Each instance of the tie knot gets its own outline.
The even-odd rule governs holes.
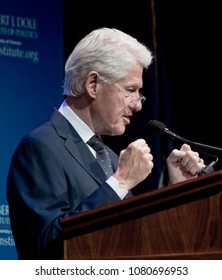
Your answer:
[[[89,139],[87,143],[96,151],[99,151],[105,148],[105,146],[102,140],[99,136],[95,135],[93,136]]]

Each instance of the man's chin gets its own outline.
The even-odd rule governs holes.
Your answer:
[[[118,130],[117,128],[114,135],[121,135],[125,133],[126,127],[125,126],[120,126],[122,127],[118,127]]]

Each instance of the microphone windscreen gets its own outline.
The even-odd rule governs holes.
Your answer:
[[[156,130],[159,131],[163,132],[166,128],[166,126],[162,123],[157,120],[150,120],[148,125],[150,126],[148,127],[152,127],[151,128]]]

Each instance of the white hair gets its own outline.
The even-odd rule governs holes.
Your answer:
[[[64,92],[62,93],[66,96],[80,96],[84,91],[84,85],[87,75],[90,71],[96,71],[102,76],[104,76],[114,81],[114,82],[126,76],[130,68],[138,61],[144,69],[148,68],[152,61],[152,53],[146,46],[131,36],[117,29],[103,27],[105,28],[100,28],[93,31],[80,40],[68,58],[65,65]]]

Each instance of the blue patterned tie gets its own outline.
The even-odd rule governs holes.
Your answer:
[[[109,154],[105,146],[105,145],[100,137],[96,135],[92,136],[87,143],[96,151],[96,156],[98,161],[105,173],[108,179],[112,174],[113,176],[113,172],[112,163]]]

